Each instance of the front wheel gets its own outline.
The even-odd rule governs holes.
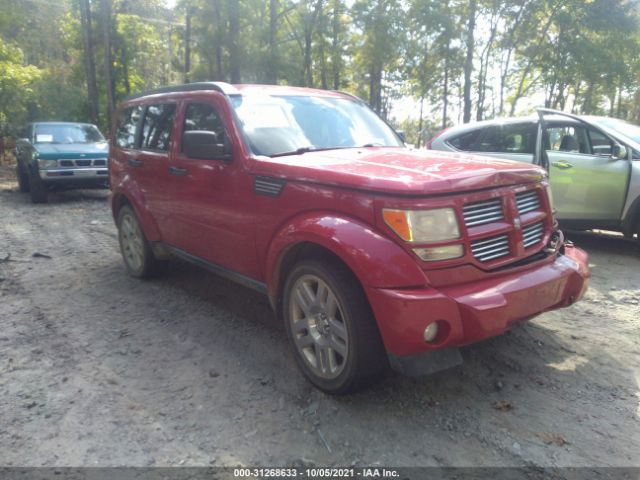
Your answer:
[[[26,193],[30,191],[29,184],[29,177],[26,171],[21,167],[19,161],[16,170],[16,174],[18,183],[19,191],[23,193]]]
[[[140,223],[133,209],[130,206],[126,205],[120,209],[117,219],[118,235],[121,252],[126,267],[129,274],[135,277],[140,278],[152,277],[160,273],[167,262],[160,260],[155,257],[148,241],[145,236]]]
[[[39,176],[37,169],[35,173],[29,170],[28,178],[29,184],[29,190],[30,196],[32,203],[36,204],[41,203],[46,203],[48,200],[48,196],[47,187]]]
[[[327,393],[338,394],[350,393],[366,386],[378,377],[386,365],[386,356],[377,326],[365,295],[355,276],[343,265],[336,261],[305,260],[299,263],[293,268],[286,281],[284,292],[284,316],[286,330],[298,364],[305,376],[316,386]]]

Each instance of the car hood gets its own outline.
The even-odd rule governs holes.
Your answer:
[[[528,183],[542,180],[546,174],[542,168],[529,164],[474,155],[399,148],[374,147],[358,149],[354,148],[315,152],[282,157],[257,159],[253,167],[256,174],[291,180],[328,184],[350,188],[404,195],[426,194],[431,195],[483,189],[509,185]]]
[[[70,159],[77,158],[84,158],[105,157],[108,153],[108,142],[101,142],[99,143],[78,143],[62,144],[40,143],[34,145],[35,150],[39,153],[42,158],[59,158],[61,154]]]

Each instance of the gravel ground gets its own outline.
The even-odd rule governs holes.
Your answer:
[[[0,177],[0,466],[143,466],[208,465],[292,466],[371,465],[418,466],[640,466],[640,254],[637,245],[612,236],[572,234],[572,240],[591,254],[592,285],[585,299],[570,308],[544,315],[500,337],[463,349],[464,365],[426,378],[414,379],[391,375],[366,392],[346,397],[330,397],[312,388],[297,371],[282,329],[264,297],[180,261],[172,262],[167,276],[148,282],[126,276],[117,246],[116,231],[108,209],[106,191],[77,191],[53,194],[48,205],[30,205],[27,194],[19,194],[10,170],[3,166]]]

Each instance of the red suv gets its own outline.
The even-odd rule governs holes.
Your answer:
[[[421,375],[460,364],[458,347],[503,333],[513,325],[545,311],[570,305],[584,295],[589,277],[587,254],[564,240],[554,218],[545,171],[532,165],[475,156],[406,149],[401,138],[360,100],[344,93],[278,86],[233,85],[206,82],[162,89],[132,98],[121,107],[113,134],[109,165],[112,207],[126,268],[132,276],[145,277],[158,273],[171,255],[183,258],[268,295],[276,314],[282,318],[297,361],[304,375],[320,389],[333,393],[345,393],[367,384],[387,366],[406,374]]]

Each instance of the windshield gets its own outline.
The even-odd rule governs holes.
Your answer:
[[[245,96],[235,95],[230,97],[232,103],[253,153],[268,156],[300,153],[317,149],[327,149],[372,146],[387,146],[398,147],[404,146],[393,130],[372,111],[361,103],[350,99],[318,96],[285,96],[251,95]]]
[[[94,125],[78,124],[43,124],[36,125],[34,139],[36,143],[73,144],[71,143],[95,143],[106,141],[100,131]]]
[[[638,143],[640,143],[640,127],[638,126],[622,120],[611,118],[599,118],[594,120],[594,122],[617,132]]]

